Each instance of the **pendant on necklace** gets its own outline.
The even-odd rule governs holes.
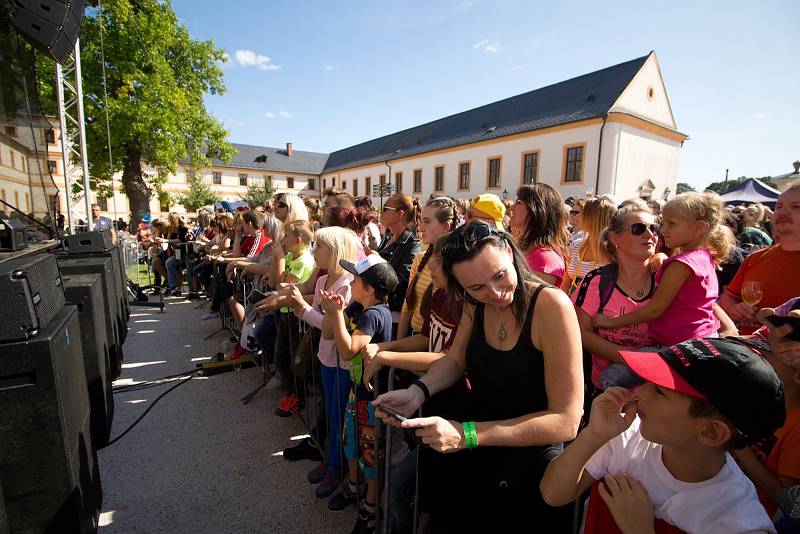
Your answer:
[[[504,327],[505,326],[501,324],[500,328],[498,330],[497,335],[498,339],[501,343],[505,341],[507,337],[507,333]]]
[[[637,290],[636,293],[637,297],[641,298],[644,294],[644,290]]]

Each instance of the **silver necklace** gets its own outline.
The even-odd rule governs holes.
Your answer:
[[[501,343],[505,341],[507,337],[507,332],[505,328],[504,324],[502,320],[498,318],[500,322],[500,327],[497,332],[497,337],[498,339]]]

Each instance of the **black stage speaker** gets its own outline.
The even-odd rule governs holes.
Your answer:
[[[40,329],[44,328],[65,303],[64,293],[60,273],[54,257],[48,254],[33,256],[8,260],[0,263],[0,303],[3,311],[3,319],[0,323],[0,342],[26,339],[36,334]]]
[[[12,0],[11,5],[12,10],[11,21],[23,37],[34,46],[45,53],[59,63],[63,63],[73,51],[77,39],[83,22],[85,0]]]
[[[114,411],[111,374],[108,368],[108,346],[105,319],[105,306],[101,276],[97,274],[67,275],[63,277],[64,287],[68,302],[78,307],[85,369],[91,412],[91,432],[93,445],[99,449],[107,444],[110,436]]]
[[[120,312],[117,328],[120,335],[120,343],[124,343],[128,329],[127,321],[130,315],[127,294],[126,276],[124,262],[119,245],[110,245],[110,238],[108,232],[89,232],[82,234],[78,234],[73,237],[86,236],[106,236],[107,242],[96,237],[92,237],[91,244],[89,239],[84,240],[84,246],[70,246],[63,251],[57,251],[56,254],[79,258],[101,257],[101,258],[111,258],[116,292],[118,302],[117,305]],[[101,249],[107,245],[106,251]],[[69,237],[67,240],[69,245]]]
[[[102,497],[98,466],[90,435],[90,411],[85,379],[78,313],[76,306],[63,306],[48,325],[30,340],[0,344],[0,431],[0,478],[3,484],[4,501],[11,532],[92,532],[96,529]]]
[[[0,219],[0,251],[9,252],[20,250],[27,247],[27,229],[23,223],[16,219]]]
[[[93,231],[91,232],[82,232],[65,237],[65,246],[69,253],[80,254],[78,253],[101,252],[105,252],[110,250],[113,245],[111,238],[110,232]]]
[[[0,534],[10,534],[10,529],[8,521],[8,517],[5,508],[5,503],[2,486],[2,482],[0,479]]]
[[[99,274],[101,277],[105,304],[104,309],[106,320],[106,329],[110,353],[109,369],[114,380],[119,376],[123,357],[121,337],[119,331],[119,325],[122,321],[119,301],[116,295],[116,285],[111,258],[101,257],[84,257],[57,255],[58,268],[61,272],[62,276],[82,274]]]

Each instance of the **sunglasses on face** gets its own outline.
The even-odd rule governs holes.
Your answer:
[[[642,223],[634,223],[630,225],[629,229],[632,235],[639,236],[645,233],[646,230],[648,230],[654,235],[658,235],[660,227],[660,225],[653,223],[649,225]]]
[[[275,203],[275,208],[283,209],[288,207],[288,205],[286,203],[282,202],[279,202]]]
[[[569,213],[571,215],[577,215],[581,213],[581,211],[575,210],[570,210]]]

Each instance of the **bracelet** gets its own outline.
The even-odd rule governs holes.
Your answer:
[[[412,381],[412,385],[415,385],[423,392],[425,401],[428,401],[430,397],[430,392],[426,384],[419,379],[418,379],[413,382]]]
[[[477,430],[476,432],[475,422],[464,422],[463,426],[465,441],[465,447],[468,449],[476,448],[478,445]]]

